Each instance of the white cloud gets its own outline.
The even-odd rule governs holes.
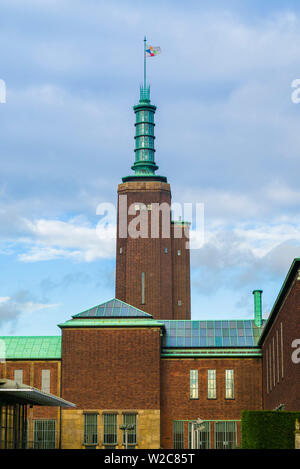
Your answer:
[[[111,225],[107,226],[92,226],[82,222],[78,223],[78,217],[67,222],[56,220],[49,220],[41,219],[34,221],[26,220],[27,228],[27,237],[22,239],[23,243],[29,246],[29,250],[19,255],[19,259],[24,262],[34,262],[61,258],[72,259],[76,261],[81,261],[88,262],[103,258],[110,258],[114,256],[115,252],[115,226]]]
[[[46,309],[53,308],[58,306],[58,304],[43,303],[36,301],[28,291],[24,290],[19,290],[11,296],[4,297],[0,297],[0,324],[7,322],[15,322],[19,317],[23,313],[32,313],[36,311],[41,311]]]
[[[265,223],[239,224],[229,226],[223,225],[208,226],[206,230],[205,243],[202,249],[191,251],[192,275],[195,291],[207,295],[223,288],[242,292],[251,291],[255,288],[263,288],[268,282],[284,278],[294,258],[300,257],[300,223],[283,223],[279,220],[274,220],[272,224]]]
[[[9,301],[10,299],[10,297],[0,297],[0,303],[5,303]]]

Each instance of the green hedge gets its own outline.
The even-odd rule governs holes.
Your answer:
[[[272,411],[244,411],[242,414],[241,428],[242,434],[242,449],[295,449],[295,437],[294,433],[295,429],[295,424],[296,418],[300,423],[300,412]]]

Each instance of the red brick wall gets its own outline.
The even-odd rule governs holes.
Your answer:
[[[5,378],[7,379],[14,380],[14,371],[17,370],[23,370],[23,383],[27,385],[33,385],[31,381],[31,361],[7,361],[6,363],[6,367]]]
[[[160,213],[160,233],[158,238],[151,238],[151,217],[152,211],[144,211],[143,213],[148,219],[148,238],[119,238],[119,222],[117,231],[116,280],[116,297],[151,314],[156,318],[172,319],[172,268],[171,237],[162,239],[161,234],[162,215]],[[118,195],[127,195],[127,208],[134,204],[141,203],[146,205],[167,203],[170,208],[171,201],[170,184],[158,182],[130,182],[118,185]],[[145,272],[145,304],[142,304],[141,291],[141,280],[142,272]],[[134,217],[143,212],[137,212],[137,215],[128,215],[128,226]],[[169,229],[171,226],[171,212],[169,212],[168,221]],[[119,253],[122,247],[122,254]]]
[[[262,406],[261,359],[257,358],[245,359],[162,359],[161,366],[161,439],[163,448],[173,448],[173,420],[192,420],[199,417],[204,420],[240,420],[242,410],[260,410]],[[235,398],[233,400],[225,399],[225,369],[234,369]],[[208,369],[216,369],[217,399],[207,399],[207,373]],[[199,385],[199,399],[190,399],[190,369],[198,369]]]
[[[292,342],[296,339],[300,339],[300,283],[295,276],[294,280],[289,290],[273,324],[264,341],[263,348],[263,396],[264,408],[271,411],[281,404],[285,404],[285,410],[290,411],[300,411],[300,363],[297,364],[292,362],[292,354],[295,348],[292,348]],[[281,330],[283,340],[281,345]]]
[[[95,329],[63,329],[62,334],[62,397],[76,404],[77,408],[92,409],[159,409],[160,405],[160,330],[156,328],[133,328],[121,329],[117,328],[111,329],[105,328]]]
[[[184,230],[188,230],[188,226],[172,225],[172,263],[173,285],[173,319],[191,320],[191,306],[190,283],[190,249],[186,247],[189,240],[189,234]],[[178,300],[180,300],[182,304],[178,306]],[[180,255],[178,255],[178,251],[180,251]],[[182,237],[177,237],[179,235]]]
[[[7,360],[5,364],[2,364],[3,370],[3,376],[7,379],[14,380],[14,370],[23,370],[23,384],[29,385],[34,387],[41,390],[41,378],[42,370],[46,369],[50,371],[50,392],[55,395],[59,395],[60,391],[59,386],[59,373],[60,361],[50,360],[45,361],[35,360]]]
[[[148,227],[148,237],[133,238],[129,236],[125,238],[120,238],[119,223],[120,202],[118,212],[117,246],[116,259],[116,297],[151,314],[158,319],[185,319],[190,317],[190,277],[189,250],[183,249],[183,239],[179,239],[174,242],[172,238],[173,230],[171,226],[171,211],[169,211],[168,220],[169,237],[163,237],[162,230],[162,214],[160,213],[159,234],[157,238],[151,237],[151,217],[154,211],[144,211],[143,215],[147,217]],[[118,185],[119,202],[120,196],[127,195],[127,207],[139,203],[147,205],[154,204],[166,204],[171,207],[171,196],[169,184],[158,182],[131,182]],[[145,272],[145,304],[142,304],[142,272]],[[174,306],[173,301],[177,298],[176,305],[178,301],[178,294],[182,297],[183,307]],[[174,257],[174,249],[182,249],[182,255],[180,259]],[[142,213],[137,211],[137,215],[128,215],[127,226],[134,217]]]

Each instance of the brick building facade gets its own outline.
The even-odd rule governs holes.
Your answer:
[[[118,189],[118,214],[116,256],[116,298],[74,315],[69,321],[59,325],[62,334],[55,337],[0,337],[5,359],[0,362],[0,377],[21,381],[57,395],[76,404],[76,408],[64,409],[34,407],[30,410],[28,422],[28,444],[35,447],[36,441],[44,448],[125,448],[124,425],[133,425],[128,434],[128,445],[132,448],[234,448],[240,444],[240,423],[242,410],[273,409],[283,403],[287,410],[299,410],[299,376],[300,364],[291,360],[291,344],[300,337],[299,329],[300,301],[299,260],[295,260],[267,322],[263,325],[260,306],[256,311],[253,320],[192,320],[190,305],[190,260],[188,223],[171,220],[171,190],[165,177],[155,175],[157,168],[154,159],[154,115],[156,108],[150,104],[149,89],[142,88],[140,103],[135,107],[136,123],[135,174],[124,178]],[[195,423],[200,417],[203,422],[200,430],[196,430]]]
[[[300,407],[300,294],[300,259],[295,259],[292,264],[271,312],[267,323],[261,336],[260,341],[263,353],[263,398],[264,408],[270,410],[278,408],[283,408],[288,411],[299,411]]]

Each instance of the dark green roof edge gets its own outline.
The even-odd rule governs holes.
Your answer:
[[[70,320],[58,325],[59,329],[72,327],[76,328],[87,327],[156,327],[165,328],[164,324],[160,322],[150,318],[136,317],[132,317],[128,318],[116,318],[112,319],[108,318],[78,318]]]
[[[198,357],[226,357],[230,358],[235,357],[261,357],[262,353],[261,349],[257,347],[238,348],[216,347],[208,347],[204,348],[196,348],[192,349],[186,348],[163,348],[161,353],[161,357],[164,358],[180,357],[181,358],[185,357],[189,358]]]
[[[266,322],[259,339],[258,345],[261,346],[275,319],[278,312],[281,306],[281,304],[290,286],[296,272],[300,267],[300,258],[295,258],[293,261],[284,281],[279,293],[276,299],[270,314]]]

